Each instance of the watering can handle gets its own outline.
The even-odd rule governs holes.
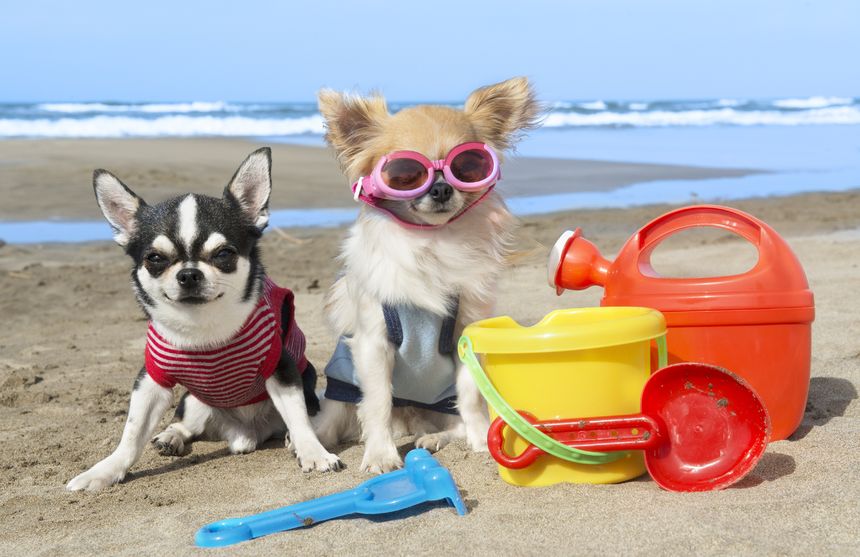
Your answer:
[[[650,256],[651,251],[660,243],[674,233],[690,228],[706,226],[720,228],[739,235],[758,248],[768,236],[768,228],[761,221],[741,211],[732,208],[715,205],[699,205],[677,209],[659,217],[648,224],[638,232],[638,249],[643,255]]]

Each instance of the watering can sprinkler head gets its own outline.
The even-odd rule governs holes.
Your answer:
[[[548,272],[548,280],[550,287],[554,287],[559,296],[565,289],[580,290],[593,286],[601,286],[605,285],[611,262],[602,257],[596,246],[582,236],[581,228],[574,231],[565,231],[556,242],[550,253],[547,266]]]

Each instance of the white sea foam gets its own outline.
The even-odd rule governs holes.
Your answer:
[[[0,119],[0,137],[89,137],[96,138],[127,137],[188,136],[281,136],[324,133],[323,118],[318,114],[306,117],[286,119],[258,119],[236,116],[224,117],[202,116],[166,116],[150,119],[121,116],[98,116],[80,119],[69,118],[24,120],[18,119]]]
[[[832,97],[814,96],[807,98],[801,98],[781,99],[773,101],[772,105],[782,108],[802,109],[823,108],[833,106],[839,106],[853,104],[853,99],[845,97]]]
[[[605,102],[601,100],[597,100],[595,101],[591,101],[578,103],[578,107],[588,110],[606,110],[607,106]]]
[[[119,137],[196,136],[266,136],[323,135],[323,121],[313,103],[236,103],[195,101],[171,103],[115,103],[103,102],[0,105],[0,139],[8,137]],[[778,126],[846,124],[860,124],[860,102],[844,97],[810,97],[803,99],[785,99],[762,101],[728,98],[698,101],[634,101],[618,104],[601,101],[558,101],[553,103],[543,125],[548,128],[600,127],[654,127],[731,125],[742,126]]]
[[[592,127],[609,126],[652,127],[730,125],[750,126],[755,125],[798,125],[821,124],[860,124],[860,108],[843,106],[809,110],[801,112],[759,111],[737,111],[730,108],[715,110],[660,111],[619,113],[611,112],[602,112],[593,114],[561,113],[555,112],[548,115],[543,123],[544,127],[575,127],[588,126]]]
[[[244,107],[235,106],[221,101],[212,102],[194,101],[195,102],[169,103],[111,104],[94,102],[90,103],[44,103],[37,105],[38,109],[47,112],[74,114],[95,112],[112,113],[126,113],[130,112],[151,113],[188,113],[234,111],[244,109]]]

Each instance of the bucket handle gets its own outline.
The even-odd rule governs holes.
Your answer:
[[[584,464],[602,464],[614,461],[622,457],[623,453],[602,453],[580,450],[563,444],[540,431],[527,421],[502,398],[484,371],[473,350],[471,340],[465,335],[458,340],[458,353],[461,360],[470,372],[481,393],[501,418],[518,434],[528,442],[544,452],[568,461]]]
[[[458,353],[461,360],[466,366],[483,396],[507,425],[525,440],[531,444],[521,456],[509,458],[512,462],[521,460],[528,453],[535,453],[541,451],[564,460],[581,464],[603,464],[615,461],[625,456],[627,452],[615,452],[609,453],[586,451],[569,446],[554,439],[538,429],[528,420],[508,404],[495,388],[483,369],[474,352],[470,337],[463,335],[458,341]],[[668,359],[665,334],[655,338],[658,350],[658,368],[666,367]],[[537,454],[529,454],[533,462]]]

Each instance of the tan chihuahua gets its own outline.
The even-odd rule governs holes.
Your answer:
[[[345,440],[360,439],[366,444],[361,470],[382,474],[403,465],[394,441],[399,435],[416,434],[416,446],[436,451],[454,439],[465,437],[473,450],[486,450],[487,408],[467,370],[456,360],[456,342],[466,324],[493,315],[497,280],[509,253],[515,220],[494,188],[499,179],[502,154],[511,148],[523,131],[535,127],[542,112],[527,78],[520,77],[476,90],[469,96],[462,110],[445,106],[420,105],[390,114],[382,96],[360,97],[323,89],[318,102],[327,125],[326,141],[333,147],[343,171],[353,184],[353,196],[364,205],[341,250],[342,273],[328,294],[326,313],[341,341],[326,369],[327,387],[314,427],[322,443],[330,448]]]

